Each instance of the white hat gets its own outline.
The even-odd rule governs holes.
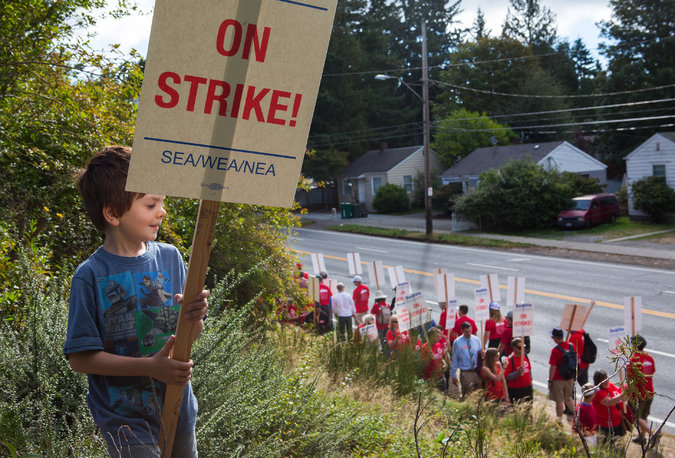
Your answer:
[[[353,278],[353,282],[362,282],[362,278],[360,276],[356,275]]]

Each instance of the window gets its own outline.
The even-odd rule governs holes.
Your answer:
[[[663,164],[659,165],[653,165],[652,168],[653,170],[652,175],[656,177],[659,177],[665,179],[666,177],[666,166]]]
[[[403,176],[403,186],[406,191],[406,192],[411,193],[413,190],[413,177],[410,175],[406,175],[408,176]]]
[[[380,177],[372,177],[372,187],[373,195],[376,194],[377,190],[382,186],[382,178]]]

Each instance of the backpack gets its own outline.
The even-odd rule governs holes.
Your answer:
[[[580,358],[584,363],[591,364],[596,361],[597,353],[597,347],[587,332],[583,332],[584,344],[584,349],[582,354]]]
[[[379,313],[377,316],[377,323],[381,325],[385,324],[389,324],[392,313],[390,308],[389,307],[386,303],[387,302],[383,302],[380,307]]]
[[[562,353],[562,357],[561,362],[558,368],[561,376],[565,380],[576,379],[577,369],[577,354],[572,344],[570,344],[569,350],[564,350],[562,346],[558,345],[557,347]]]

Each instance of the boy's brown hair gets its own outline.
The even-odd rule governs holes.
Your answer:
[[[95,154],[90,160],[85,169],[77,178],[77,185],[89,217],[96,228],[102,231],[106,230],[106,223],[102,210],[108,205],[116,216],[120,217],[131,208],[132,203],[135,199],[143,196],[144,194],[128,192],[125,189],[131,153],[131,148],[124,146],[109,146]]]

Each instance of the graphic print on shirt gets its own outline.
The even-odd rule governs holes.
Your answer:
[[[168,272],[147,272],[133,273],[128,271],[96,279],[104,317],[104,350],[117,355],[139,357],[152,355],[161,349],[168,338],[175,332],[181,305],[173,305],[173,291]],[[122,415],[129,415],[134,412],[148,418],[155,417],[158,413],[160,386],[147,377],[108,377],[109,393],[112,409]]]

